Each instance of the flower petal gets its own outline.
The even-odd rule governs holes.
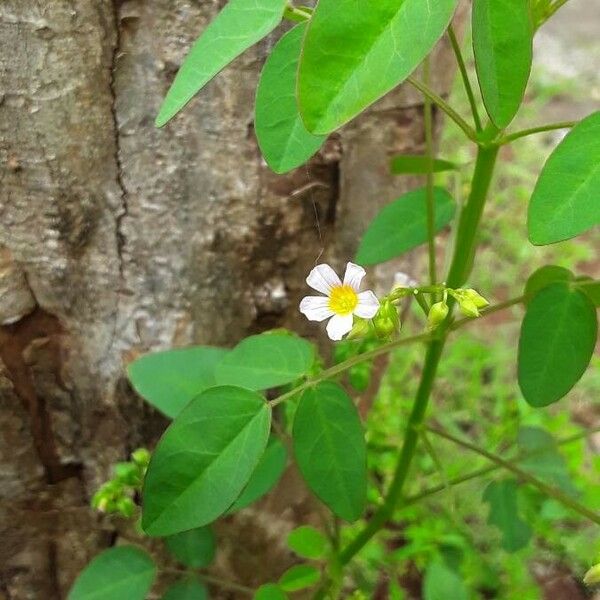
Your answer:
[[[329,307],[329,302],[327,297],[323,296],[307,296],[302,299],[299,308],[300,312],[304,314],[309,320],[321,322],[335,314]]]
[[[328,335],[331,340],[338,341],[353,328],[353,318],[352,313],[348,315],[334,315],[327,324],[327,331]]]
[[[353,263],[349,262],[347,264],[343,283],[352,287],[356,291],[358,292],[360,285],[362,280],[366,274],[365,269]]]
[[[358,304],[354,312],[354,314],[362,318],[368,319],[373,318],[379,309],[380,304],[376,296],[372,291],[368,290],[358,294]]]
[[[332,287],[339,286],[341,285],[341,281],[330,265],[326,264],[321,264],[312,269],[306,280],[307,284],[314,289],[324,294],[328,295]]]

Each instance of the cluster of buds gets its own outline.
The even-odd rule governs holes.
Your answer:
[[[104,483],[94,495],[91,502],[92,507],[101,512],[109,514],[119,514],[127,519],[134,516],[137,507],[134,498],[140,492],[144,476],[150,460],[150,452],[144,448],[139,448],[132,453],[130,461],[117,463],[113,469],[114,475],[112,479]]]
[[[455,299],[462,314],[470,318],[476,318],[480,316],[480,309],[487,307],[490,303],[475,290],[470,288],[466,289],[455,289],[445,288],[443,294],[443,300],[435,303],[431,306],[428,315],[428,325],[430,329],[434,329],[440,325],[447,317],[449,313],[449,307],[447,303],[448,294]]]

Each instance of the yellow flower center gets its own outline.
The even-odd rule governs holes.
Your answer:
[[[342,285],[332,288],[329,298],[329,308],[335,313],[339,315],[347,315],[353,313],[358,303],[358,296],[354,289],[348,285]]]

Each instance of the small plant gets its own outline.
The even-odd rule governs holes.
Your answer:
[[[274,172],[285,173],[307,162],[330,135],[405,80],[424,95],[425,155],[393,157],[390,167],[395,174],[424,174],[427,184],[388,204],[368,227],[341,280],[329,265],[318,265],[308,274],[307,284],[319,294],[305,297],[298,308],[310,321],[323,322],[334,346],[334,363],[326,369],[313,343],[282,330],[247,337],[232,349],[201,346],[146,355],[128,365],[129,380],[143,398],[173,420],[150,457],[143,449],[115,467],[115,475],[93,498],[95,509],[136,518],[141,493],[141,527],[146,535],[161,538],[180,565],[179,578],[163,596],[167,600],[207,597],[206,581],[261,600],[279,600],[296,591],[311,589],[314,598],[366,598],[373,589],[357,567],[366,557],[376,574],[387,576],[389,598],[405,597],[397,579],[410,559],[423,571],[423,598],[469,599],[489,589],[499,589],[464,520],[456,525],[459,535],[422,507],[433,495],[444,492],[455,503],[461,483],[487,477],[484,495],[464,500],[493,534],[487,542],[511,554],[528,547],[536,529],[543,529],[550,544],[557,543],[551,524],[571,514],[600,525],[600,515],[580,498],[558,448],[589,435],[589,430],[558,439],[539,427],[512,428],[510,418],[504,425],[516,448],[493,452],[498,440],[488,434],[489,449],[468,435],[475,419],[454,421],[452,413],[428,416],[428,405],[445,356],[460,344],[453,334],[472,321],[520,305],[525,309],[516,356],[519,388],[532,412],[559,402],[574,387],[589,366],[597,341],[600,282],[551,264],[532,272],[516,298],[489,303],[490,294],[470,278],[478,250],[478,236],[500,149],[524,137],[557,129],[570,130],[548,159],[530,198],[527,226],[531,244],[553,244],[580,235],[600,223],[600,111],[578,122],[544,124],[517,131],[508,130],[522,103],[531,68],[533,35],[566,0],[473,0],[472,36],[480,103],[451,22],[458,1],[319,0],[315,9],[276,0],[230,0],[192,48],[160,109],[156,126],[164,126],[228,63],[288,19],[296,24],[280,37],[266,61],[256,95],[255,129],[262,155]],[[256,590],[214,578],[205,570],[216,554],[212,522],[250,505],[274,487],[287,466],[287,441],[308,488],[330,510],[330,523],[322,532],[303,525],[291,533],[287,542],[302,562]],[[70,600],[144,599],[157,572],[150,555],[130,545],[105,550],[88,565],[71,590]],[[366,432],[349,390],[364,391],[371,381],[371,363],[377,356],[392,355],[391,370],[398,366],[395,349],[421,353],[420,380],[389,389],[384,419],[368,419]],[[432,134],[433,106],[454,122],[477,153],[467,198],[459,207],[448,190],[435,184],[436,174],[457,170],[457,164],[435,155]],[[468,120],[429,87],[429,53],[443,34],[450,38],[472,115]],[[366,267],[390,260],[426,243],[429,267],[418,283],[401,274],[382,298],[361,289]],[[472,469],[449,473],[439,449],[451,447],[470,454],[477,463]],[[402,518],[406,545],[386,555],[369,554]],[[436,259],[435,236],[450,226],[448,272],[440,275]],[[401,308],[413,301],[422,313],[417,332],[404,331]],[[397,416],[403,434],[390,442],[389,423]],[[477,566],[477,574],[465,579],[459,560]],[[584,578],[590,586],[599,582],[597,564]],[[552,513],[536,518],[548,499]],[[426,484],[432,473],[442,478],[439,485]],[[406,413],[406,392],[415,391]],[[422,64],[422,79],[411,74]],[[392,464],[390,478],[381,466]],[[465,360],[460,368],[476,368]]]

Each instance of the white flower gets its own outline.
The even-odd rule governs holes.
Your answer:
[[[366,319],[374,317],[379,308],[379,302],[374,293],[370,291],[359,292],[360,284],[366,273],[362,267],[349,262],[346,268],[343,283],[333,269],[327,264],[318,265],[310,272],[306,280],[308,285],[326,296],[305,296],[300,303],[300,311],[311,321],[322,321],[331,318],[327,326],[327,332],[331,340],[339,340],[353,328],[353,315]]]

